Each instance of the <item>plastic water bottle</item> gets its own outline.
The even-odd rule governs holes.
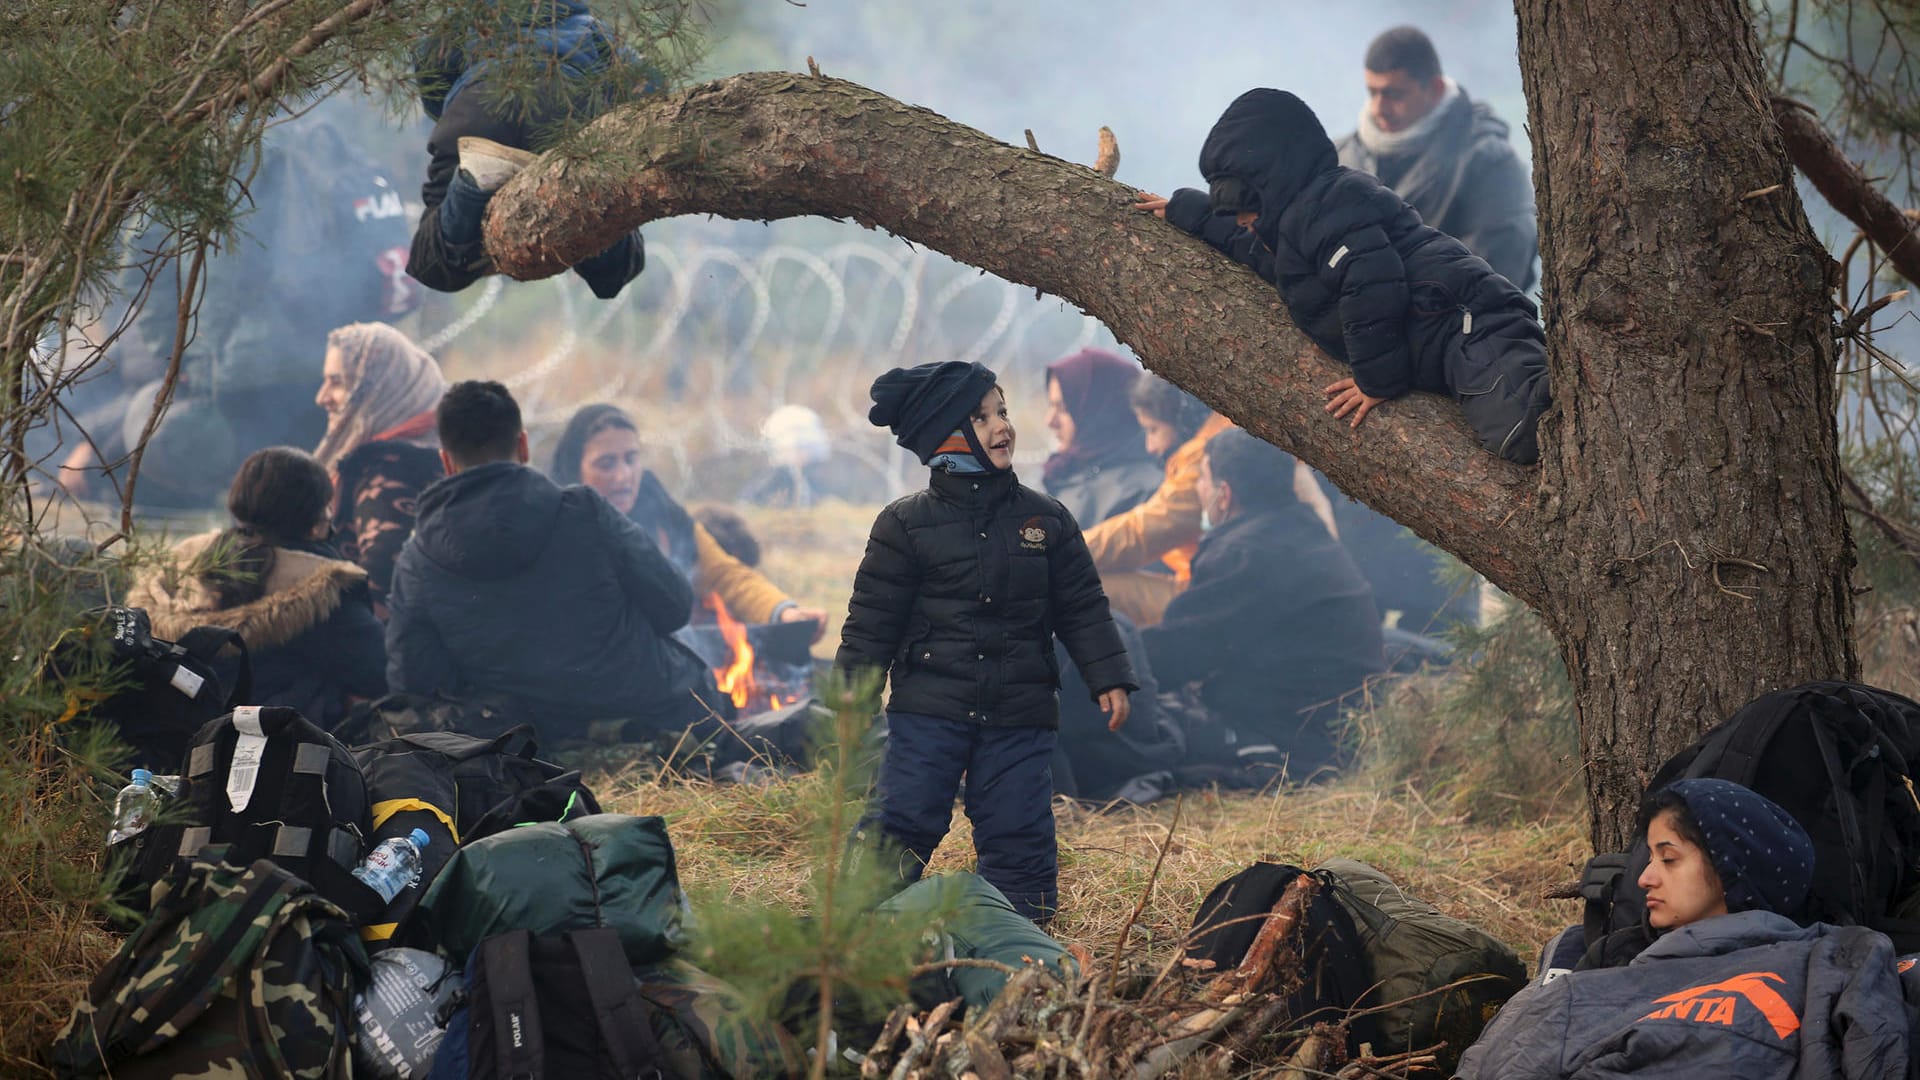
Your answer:
[[[379,844],[353,872],[355,877],[382,896],[383,900],[390,903],[402,890],[418,882],[425,868],[421,851],[429,845],[429,835],[417,827],[406,837],[393,837]]]
[[[121,844],[149,828],[157,806],[158,798],[152,784],[153,778],[151,772],[145,769],[133,769],[131,776],[131,782],[121,789],[115,800],[114,819],[108,838],[109,845]]]

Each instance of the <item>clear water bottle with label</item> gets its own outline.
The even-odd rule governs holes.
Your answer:
[[[404,889],[418,882],[422,875],[424,867],[422,852],[429,844],[429,836],[424,830],[416,828],[406,837],[393,837],[379,844],[353,872],[355,877],[382,896],[389,903]]]
[[[158,796],[153,785],[153,775],[147,769],[133,769],[131,776],[131,782],[121,789],[115,800],[113,823],[108,836],[109,845],[120,844],[145,831],[151,823],[157,808]]]

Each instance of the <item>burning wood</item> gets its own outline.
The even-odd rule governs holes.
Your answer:
[[[745,626],[733,618],[718,593],[711,593],[708,598],[708,605],[714,614],[724,640],[732,651],[732,660],[725,669],[715,668],[714,673],[719,690],[730,695],[736,707],[743,710],[754,697],[755,682],[753,674],[755,651],[749,639]]]
[[[745,624],[736,618],[716,592],[704,597],[700,606],[713,615],[713,623],[688,626],[677,635],[710,666],[718,689],[729,696],[741,716],[748,716],[792,705],[811,696],[812,661],[810,652],[812,627],[809,623]]]

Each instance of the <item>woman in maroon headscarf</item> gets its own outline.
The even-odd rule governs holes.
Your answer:
[[[1053,434],[1058,447],[1045,463],[1042,481],[1047,492],[1064,503],[1084,529],[1123,511],[1150,497],[1163,479],[1163,468],[1149,453],[1128,396],[1142,371],[1136,363],[1105,351],[1089,348],[1048,364],[1046,425]]]

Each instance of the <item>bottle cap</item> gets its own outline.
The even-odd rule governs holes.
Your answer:
[[[430,843],[430,837],[425,831],[419,828],[414,828],[410,834],[410,839],[417,848],[425,848]]]
[[[132,769],[131,776],[132,783],[136,785],[149,785],[152,779],[152,774],[149,770],[141,768]]]

